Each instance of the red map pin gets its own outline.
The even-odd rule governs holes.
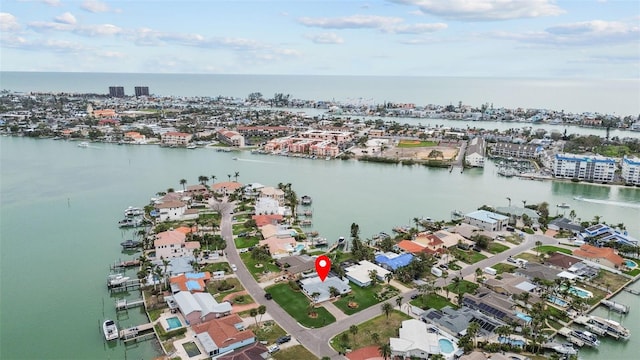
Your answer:
[[[326,256],[324,255],[320,255],[322,256],[317,257],[315,263],[315,267],[318,274],[323,283],[331,268],[331,263],[330,259]]]

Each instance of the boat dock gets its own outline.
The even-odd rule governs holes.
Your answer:
[[[640,291],[638,290],[633,289],[625,287],[624,290],[632,294],[636,295],[640,295]]]
[[[600,328],[588,322],[590,320],[587,316],[581,315],[574,319],[575,324],[576,323],[585,326],[589,331],[596,334],[601,336],[608,335],[618,338],[618,336],[615,336]]]
[[[570,342],[575,345],[581,347],[585,345],[584,341],[570,334],[572,330],[569,328],[564,327],[557,331],[559,332],[557,333],[567,338],[569,342]]]
[[[135,267],[140,265],[140,260],[135,259],[133,260],[121,261],[117,261],[111,266],[111,270],[115,270],[124,268]]]
[[[133,280],[127,280],[126,282],[116,285],[108,285],[109,290],[112,292],[128,291],[134,289],[139,289],[140,287],[140,280],[136,279],[131,279]]]
[[[624,304],[614,302],[616,301],[606,300],[601,300],[601,304],[607,307],[611,310],[618,312],[622,314],[627,314],[629,311],[629,307]]]
[[[126,342],[146,339],[146,338],[151,336],[155,336],[154,325],[153,323],[146,323],[148,324],[143,324],[133,327],[126,329],[120,331],[120,338]]]
[[[129,300],[125,299],[117,299],[116,302],[116,310],[124,310],[135,307],[144,305],[144,299]]]

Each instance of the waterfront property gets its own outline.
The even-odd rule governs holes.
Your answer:
[[[410,357],[426,358],[436,354],[442,354],[447,359],[453,359],[455,354],[458,350],[456,345],[457,339],[444,334],[436,327],[415,319],[404,320],[399,330],[399,336],[396,338],[390,338],[391,355],[405,358]]]
[[[209,321],[193,326],[193,329],[196,334],[196,338],[209,356],[214,356],[220,354],[224,354],[228,352],[256,342],[256,336],[251,330],[245,329],[242,319],[235,313],[226,317],[218,319],[213,319]]]
[[[579,234],[579,239],[584,240],[592,240],[601,245],[611,242],[615,242],[621,244],[634,246],[638,246],[638,240],[630,236],[626,231],[622,232],[612,228],[605,224],[599,223],[601,224],[596,224],[589,227]]]
[[[599,248],[588,244],[583,244],[580,248],[573,251],[573,255],[577,257],[595,262],[607,267],[612,268],[619,268],[623,266],[624,260],[620,255],[618,255],[615,249],[606,247]]]
[[[170,285],[171,289],[174,294],[181,291],[202,292],[206,290],[206,286],[207,282],[211,279],[211,274],[208,272],[201,272],[199,273],[187,273],[176,276],[170,278]]]
[[[375,255],[375,261],[381,266],[391,271],[394,271],[401,267],[407,266],[413,259],[415,257],[411,254],[407,254],[407,253],[399,255],[391,252],[380,254]]]
[[[539,156],[542,151],[542,147],[538,145],[521,144],[506,142],[496,142],[491,148],[491,155],[494,156],[509,158],[535,158]]]
[[[179,309],[181,313],[184,317],[188,324],[192,325],[199,324],[204,322],[231,314],[232,309],[232,305],[226,301],[219,304],[210,293],[191,293],[188,291],[181,291],[173,295],[166,297],[165,300],[168,304],[170,309]]]
[[[345,276],[352,282],[361,287],[366,287],[371,285],[372,281],[371,276],[371,272],[375,270],[376,278],[380,281],[385,281],[386,276],[391,272],[381,267],[366,260],[361,260],[358,264],[350,266],[344,269],[346,274]]]
[[[193,250],[200,248],[200,243],[196,241],[186,241],[186,236],[183,232],[176,230],[169,230],[157,234],[154,243],[156,258],[160,259],[162,258],[167,259],[193,255]]]
[[[634,157],[630,157],[624,156],[621,163],[621,177],[626,184],[640,186],[640,158]]]
[[[425,311],[420,317],[422,321],[434,324],[457,336],[462,336],[466,334],[468,326],[473,322],[479,323],[479,335],[486,337],[490,337],[498,327],[506,325],[507,324],[491,316],[486,315],[479,311],[463,306],[459,309],[455,309],[450,306],[446,306],[439,310],[432,308]]]
[[[468,146],[466,150],[465,159],[466,165],[473,167],[484,167],[486,150],[485,145],[485,140],[481,137],[475,137],[470,141]]]
[[[305,294],[316,303],[320,303],[328,300],[332,297],[331,288],[335,288],[339,296],[340,295],[344,295],[350,293],[351,289],[349,285],[349,280],[336,277],[330,275],[323,281],[317,276],[315,276],[299,280],[300,286]]]
[[[612,158],[600,156],[589,156],[564,153],[565,154],[556,154],[554,161],[553,170],[554,176],[558,178],[574,179],[592,181],[603,183],[607,183],[613,181],[616,168],[616,161]]]
[[[488,231],[501,231],[505,229],[508,224],[509,217],[488,211],[484,210],[478,210],[473,212],[465,214],[463,221],[468,224],[481,228]]]

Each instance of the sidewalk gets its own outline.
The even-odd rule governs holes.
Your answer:
[[[321,304],[321,306],[322,306],[333,315],[336,319],[336,321],[339,321],[347,318],[349,316],[345,314],[331,302],[330,301],[326,301]]]

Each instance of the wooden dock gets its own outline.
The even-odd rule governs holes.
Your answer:
[[[557,331],[559,332],[557,333],[567,338],[569,342],[570,342],[579,347],[581,347],[585,345],[584,341],[570,334],[572,330],[569,328],[564,327]]]
[[[134,341],[146,339],[146,338],[151,336],[155,336],[154,323],[146,323],[148,324],[143,324],[133,327],[126,329],[120,331],[120,338],[124,340],[124,342]]]
[[[622,314],[627,314],[629,311],[629,306],[628,306],[624,304],[615,302],[616,301],[602,299],[600,303],[605,306],[609,308],[611,310],[618,312]]]
[[[625,287],[624,290],[632,294],[636,295],[640,295],[640,291],[638,290],[633,289]]]
[[[129,300],[125,299],[117,299],[116,302],[116,310],[124,310],[135,307],[144,305],[144,299]]]
[[[132,260],[121,261],[117,261],[112,265],[111,266],[111,270],[116,270],[126,268],[139,266],[141,262],[139,261],[141,260],[134,259]]]
[[[109,286],[109,290],[112,292],[125,292],[134,289],[139,289],[141,285],[140,280],[136,279],[131,279],[133,280],[129,280],[124,283],[117,285],[113,286]]]

